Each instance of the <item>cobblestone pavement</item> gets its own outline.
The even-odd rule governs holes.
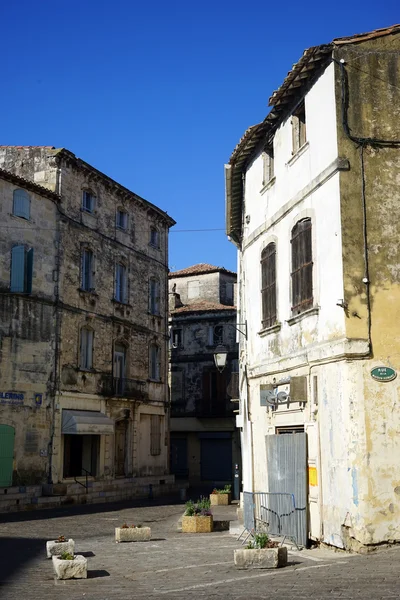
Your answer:
[[[136,504],[80,507],[14,515],[0,515],[0,600],[78,600],[127,600],[139,598],[192,599],[199,598],[233,600],[256,598],[302,599],[371,598],[375,600],[400,597],[400,548],[384,549],[368,556],[351,555],[325,550],[290,551],[288,568],[270,571],[259,570],[239,571],[233,567],[233,550],[241,545],[227,532],[216,532],[212,534],[183,534],[178,532],[177,523],[183,511],[182,505]],[[45,558],[45,540],[64,535],[75,539],[77,552],[88,556],[89,579],[85,580],[54,581],[51,561]],[[152,529],[152,542],[116,544],[114,540],[114,527],[124,523],[149,525]],[[233,519],[234,510],[230,507],[218,507],[216,518]]]

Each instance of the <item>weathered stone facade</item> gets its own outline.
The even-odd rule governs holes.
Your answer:
[[[169,274],[170,314],[170,370],[171,404],[171,471],[178,477],[188,479],[191,485],[209,484],[211,486],[232,483],[234,465],[240,463],[240,448],[235,426],[233,411],[236,405],[230,400],[237,398],[234,383],[237,371],[236,314],[234,303],[236,274],[222,268],[201,264]],[[228,353],[226,369],[219,374],[214,362],[214,350],[222,345]]]
[[[34,271],[31,295],[12,295],[9,290],[10,268],[4,261],[10,251],[2,253],[1,284],[4,290],[3,311],[15,328],[34,333],[34,326],[41,317],[47,326],[38,328],[37,339],[44,348],[40,363],[47,365],[42,386],[34,385],[34,392],[46,391],[46,409],[42,408],[46,430],[44,450],[50,440],[48,456],[43,458],[38,470],[54,483],[88,475],[98,479],[112,479],[116,477],[161,476],[168,472],[168,455],[167,306],[168,228],[175,223],[165,212],[128,190],[66,150],[47,147],[0,147],[0,167],[48,189],[51,198],[37,205],[37,219],[26,222],[23,242],[35,245]],[[25,303],[31,305],[35,294],[46,297],[47,303],[36,303],[38,313],[31,327],[25,311],[19,319],[11,318],[16,305],[21,312]],[[100,420],[98,425],[81,425],[85,410]],[[10,379],[8,389],[20,389],[19,378]],[[22,360],[17,352],[8,368],[12,370]],[[12,239],[3,236],[3,244],[10,246]],[[65,425],[67,418],[72,419],[73,425]],[[3,341],[3,354],[9,351]]]

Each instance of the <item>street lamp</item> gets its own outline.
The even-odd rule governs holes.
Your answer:
[[[224,346],[220,345],[215,349],[214,354],[214,359],[215,365],[219,372],[222,372],[225,368],[227,360],[228,351]]]

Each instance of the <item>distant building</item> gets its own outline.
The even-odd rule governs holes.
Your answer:
[[[178,478],[188,479],[191,486],[232,484],[235,463],[240,463],[239,435],[235,427],[234,411],[238,405],[231,401],[237,399],[237,378],[236,309],[234,304],[236,281],[236,274],[225,269],[207,264],[200,264],[169,274],[170,318],[170,344],[171,428],[170,456],[171,472]],[[221,346],[228,352],[226,368],[220,373],[215,367],[214,353],[217,346]]]
[[[87,475],[97,498],[102,490],[109,490],[104,482],[116,481],[115,498],[134,494],[152,482],[156,494],[161,477],[163,486],[174,479],[168,478],[168,386],[167,313],[168,229],[175,223],[166,213],[111,179],[67,150],[48,147],[0,147],[2,194],[1,200],[2,222],[0,269],[0,298],[2,345],[0,368],[0,436],[3,427],[14,428],[15,441],[8,460],[7,476],[0,477],[0,486],[44,482],[68,484],[71,495],[85,485]]]
[[[240,337],[240,414],[236,420],[242,436],[244,490],[295,493],[298,524],[302,543],[309,537],[339,547],[352,548],[400,539],[400,408],[400,348],[400,256],[399,252],[400,88],[400,25],[308,48],[270,99],[271,110],[264,121],[248,129],[234,151],[226,170],[227,233],[239,249],[239,320],[248,322],[248,339]]]

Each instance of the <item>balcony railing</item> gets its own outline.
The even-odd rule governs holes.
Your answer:
[[[136,399],[144,401],[148,400],[147,382],[140,380],[107,376],[103,376],[101,393],[106,396],[112,397],[120,397]]]

